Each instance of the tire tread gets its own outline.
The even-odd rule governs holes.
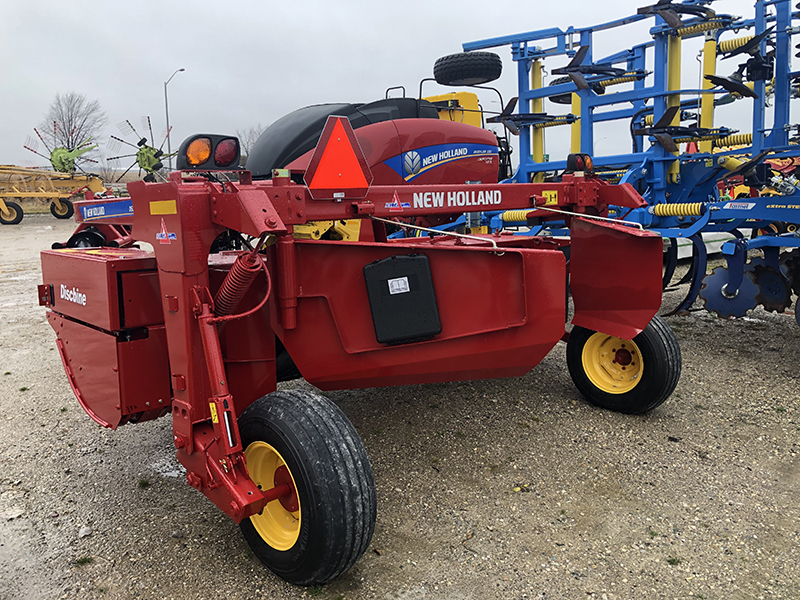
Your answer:
[[[437,83],[450,86],[483,84],[498,79],[502,72],[502,60],[497,54],[490,52],[463,52],[458,54],[448,55],[440,58],[435,62],[433,70],[434,77]]]
[[[641,383],[625,394],[609,394],[595,387],[586,375],[581,362],[581,352],[585,343],[594,332],[576,325],[569,337],[567,351],[567,366],[574,383],[583,396],[591,403],[597,406],[629,414],[643,414],[652,410],[667,400],[677,386],[682,368],[682,361],[680,347],[676,337],[665,321],[660,316],[654,316],[646,328],[633,341],[640,347],[640,351],[651,349],[657,369],[663,369],[662,377],[658,377],[654,385],[656,389],[643,389]]]
[[[255,402],[242,413],[240,426],[244,442],[250,435],[249,429],[251,421],[262,422],[272,427],[277,423],[294,437],[296,443],[287,440],[302,456],[303,468],[309,472],[313,489],[308,492],[316,499],[317,509],[325,515],[319,522],[320,530],[314,533],[315,538],[321,537],[323,546],[314,549],[323,559],[316,561],[305,560],[294,569],[287,571],[275,568],[254,548],[255,553],[277,574],[292,583],[302,585],[323,584],[337,577],[352,567],[368,546],[374,531],[376,508],[376,496],[372,471],[366,452],[354,427],[339,408],[321,395],[299,390],[274,392]],[[249,522],[243,521],[243,531],[248,542],[253,546],[248,528]],[[310,518],[311,512],[304,512],[305,518]]]

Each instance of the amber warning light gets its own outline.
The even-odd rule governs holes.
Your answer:
[[[239,141],[236,137],[210,134],[201,134],[190,137],[183,142],[177,156],[177,169],[182,170],[194,170],[203,171],[240,169],[238,165],[241,156]]]
[[[209,138],[198,138],[191,142],[186,152],[186,158],[188,163],[193,166],[197,166],[206,162],[209,158],[211,154],[211,144]]]

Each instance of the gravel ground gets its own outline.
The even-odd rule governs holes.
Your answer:
[[[373,464],[378,492],[378,519],[372,545],[351,571],[325,587],[303,589],[283,583],[257,562],[233,522],[186,483],[174,455],[169,418],[108,432],[84,415],[68,386],[43,309],[37,306],[38,251],[67,238],[75,224],[43,215],[27,215],[22,225],[0,229],[0,599],[240,599],[261,598],[382,599],[541,598],[624,600],[637,598],[716,599],[800,598],[800,425],[797,406],[800,333],[793,313],[775,314],[758,310],[746,318],[723,322],[702,311],[667,319],[681,342],[684,372],[673,398],[646,416],[626,416],[593,408],[580,398],[566,371],[563,343],[525,378],[329,393],[359,429]],[[664,312],[679,303],[685,288],[665,295]]]

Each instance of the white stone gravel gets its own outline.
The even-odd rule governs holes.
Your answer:
[[[800,599],[800,419],[800,331],[793,315],[755,312],[746,319],[722,321],[701,312],[667,319],[681,342],[684,371],[673,398],[647,416],[633,417],[597,410],[580,399],[566,371],[562,344],[525,378],[328,393],[352,419],[364,440],[374,468],[378,493],[378,521],[371,548],[350,572],[322,589],[301,589],[280,581],[254,559],[235,525],[200,494],[186,485],[173,455],[169,418],[108,432],[93,423],[81,410],[67,383],[43,309],[37,306],[38,251],[68,236],[75,224],[29,214],[20,226],[0,228],[0,599],[249,599],[253,598],[394,599],[726,599]],[[667,310],[679,303],[679,291],[664,297]]]

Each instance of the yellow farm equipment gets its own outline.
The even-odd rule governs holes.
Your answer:
[[[66,219],[72,217],[74,209],[70,198],[88,189],[95,193],[101,193],[105,191],[104,183],[95,176],[83,174],[73,174],[5,165],[0,165],[0,224],[17,224],[22,220],[23,211],[17,200],[28,199],[42,199],[50,202],[50,211],[57,219]]]

